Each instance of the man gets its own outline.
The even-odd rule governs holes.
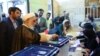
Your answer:
[[[63,35],[66,35],[68,30],[69,30],[70,26],[70,24],[68,20],[66,19],[65,19],[62,24],[63,31]]]
[[[23,18],[23,24],[19,27],[16,29],[13,39],[12,46],[12,53],[16,52],[23,49],[24,48],[32,44],[39,44],[41,42],[49,42],[47,41],[51,40],[55,39],[59,36],[54,34],[53,35],[49,35],[44,33],[37,33],[34,28],[35,28],[35,26],[37,23],[37,19],[34,13],[28,13],[30,14],[26,14]]]
[[[50,19],[51,13],[48,12],[46,16],[47,27],[49,30],[52,23],[52,20]]]
[[[58,17],[56,19],[55,17],[54,23],[55,21],[55,25],[54,28],[50,29],[48,33],[50,34],[54,34],[54,33],[62,36],[63,28],[62,21],[61,23],[61,19],[62,18]]]
[[[6,16],[5,13],[2,13],[1,19],[3,19],[0,21],[5,21],[6,20]]]
[[[38,23],[40,30],[39,28],[39,32],[43,32],[47,29],[46,20],[43,16],[44,10],[43,9],[39,9],[38,12]]]
[[[10,54],[11,50],[11,46],[13,34],[16,28],[19,26],[17,21],[16,21],[19,17],[21,13],[21,10],[19,8],[15,7],[10,7],[8,11],[9,15],[8,19],[7,17],[6,20],[1,22],[0,25],[0,40],[1,38],[0,42],[1,40],[0,45],[0,55],[3,56],[8,56]]]
[[[88,18],[87,22],[91,23],[93,26],[94,30],[96,30],[96,23],[93,21],[95,21],[93,17],[94,16],[89,15]]]

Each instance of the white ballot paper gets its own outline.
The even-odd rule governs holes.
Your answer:
[[[74,44],[70,46],[73,47],[78,47],[76,46],[80,45],[80,40],[78,40],[80,39],[76,40]]]

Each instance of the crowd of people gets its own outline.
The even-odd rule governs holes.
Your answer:
[[[39,13],[28,13],[21,18],[21,15],[22,11],[17,7],[10,7],[8,10],[9,15],[8,17],[4,16],[6,15],[4,14],[0,23],[0,55],[3,56],[7,56],[13,54],[13,53],[23,49],[24,48],[32,44],[38,44],[38,45],[42,42],[47,42],[51,40],[55,40],[58,39],[59,35],[62,35],[64,26],[65,26],[65,30],[64,31],[69,28],[66,27],[69,27],[69,21],[67,20],[64,21],[64,18],[62,21],[62,18],[58,17],[60,18],[54,19],[54,20],[54,24],[52,19],[50,19],[51,13],[48,12],[46,15],[46,17],[43,17],[44,10],[43,9],[39,9],[38,12]],[[52,31],[53,29],[54,31],[54,32]]]
[[[64,16],[58,16],[52,19],[50,19],[51,13],[49,12],[47,12],[46,17],[43,17],[44,10],[39,8],[38,13],[28,13],[21,18],[21,14],[22,12],[19,8],[15,7],[10,7],[8,10],[9,15],[7,18],[4,13],[2,16],[2,19],[0,23],[0,55],[3,56],[7,56],[13,53],[23,49],[24,48],[32,44],[38,44],[38,45],[42,42],[47,42],[51,40],[55,40],[58,39],[59,36],[66,36],[67,30],[71,27],[70,22],[70,20],[68,16],[70,14],[67,14],[67,17],[65,13]],[[88,20],[91,20],[87,22],[83,24],[84,23],[80,23],[79,25],[83,30],[80,32],[83,34],[76,37],[80,39],[83,38],[81,41],[82,42],[84,42],[84,48],[86,49],[86,53],[89,53],[85,55],[88,56],[92,53],[92,56],[98,56],[96,55],[100,56],[99,52],[100,46],[99,48],[100,44],[100,32],[96,32],[95,30],[95,26],[93,18],[88,17],[91,18]]]
[[[80,39],[80,42],[85,44],[82,44],[85,46],[81,46],[87,51],[84,53],[84,56],[100,56],[99,52],[100,54],[100,49],[97,53],[97,49],[99,49],[100,47],[100,31],[97,31],[93,28],[95,28],[94,25],[93,25],[89,22],[84,22],[78,25],[83,29],[80,31],[81,33],[78,37],[77,35],[77,39]]]

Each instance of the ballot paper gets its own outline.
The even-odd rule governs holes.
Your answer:
[[[76,48],[77,47],[70,47],[69,50],[69,52],[75,52]]]
[[[73,47],[78,47],[80,44],[80,40],[78,40],[80,39],[76,40],[74,44],[70,46]]]

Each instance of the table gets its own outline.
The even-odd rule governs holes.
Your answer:
[[[70,42],[61,47],[59,53],[58,52],[57,56],[78,56],[76,55],[81,56],[83,56],[83,53],[81,53],[85,50],[80,47],[76,47],[76,48],[75,52],[69,52],[69,49],[71,46]]]
[[[70,44],[68,43],[66,44],[60,48],[60,50],[58,54],[56,55],[59,56],[67,56],[68,54]]]

